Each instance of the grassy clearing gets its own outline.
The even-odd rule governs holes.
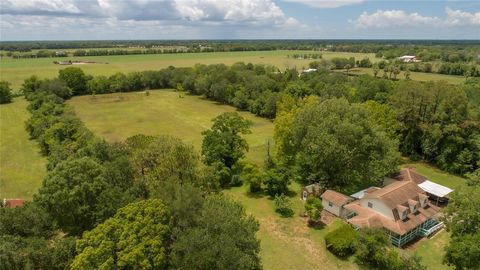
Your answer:
[[[75,108],[76,113],[90,130],[109,141],[121,141],[131,136],[138,134],[156,135],[165,134],[173,135],[195,146],[197,150],[201,149],[202,136],[201,132],[212,127],[211,119],[224,112],[235,111],[235,108],[206,100],[198,96],[185,96],[181,99],[178,93],[168,90],[150,91],[150,95],[146,96],[144,92],[99,95],[95,97],[89,96],[74,97],[67,103]],[[273,126],[271,121],[263,118],[257,117],[247,112],[238,112],[244,117],[252,121],[252,133],[246,136],[251,150],[246,154],[250,160],[261,165],[266,155],[266,142],[271,139],[273,134]]]
[[[414,163],[408,163],[403,166],[411,166],[415,167],[415,170],[422,175],[426,176],[430,181],[435,182],[441,185],[443,185],[452,189],[455,189],[461,186],[465,186],[466,182],[464,178],[447,173],[435,167],[425,163],[419,162]]]
[[[292,68],[302,69],[307,66],[313,60],[288,58],[287,55],[306,53],[321,53],[325,59],[330,59],[336,57],[353,57],[360,59],[367,57],[375,62],[374,54],[333,52],[293,51],[279,50],[276,51],[223,52],[207,53],[189,53],[167,54],[105,56],[81,57],[49,58],[25,59],[20,59],[2,58],[0,61],[0,80],[5,80],[11,83],[13,89],[18,90],[24,80],[34,74],[42,78],[51,78],[57,76],[59,70],[68,66],[53,65],[53,61],[75,60],[84,61],[88,60],[98,62],[95,64],[73,65],[83,69],[87,74],[96,75],[109,75],[119,72],[128,72],[161,69],[169,66],[184,67],[192,66],[198,63],[205,64],[217,64],[222,63],[229,65],[239,62],[246,62],[268,64],[273,65],[281,69]]]
[[[351,260],[343,260],[339,259],[326,250],[324,242],[324,237],[327,232],[337,227],[344,221],[338,220],[322,229],[311,229],[306,224],[306,219],[299,216],[303,208],[303,205],[298,194],[301,186],[295,183],[291,185],[291,189],[297,193],[291,198],[295,215],[291,218],[281,218],[274,210],[273,201],[266,197],[249,195],[247,186],[232,188],[224,192],[243,204],[246,209],[247,213],[251,214],[260,222],[260,229],[257,235],[261,241],[261,256],[264,269],[359,269]]]
[[[427,239],[428,238],[421,239],[416,245],[416,250],[407,251],[412,254],[415,252],[422,258],[422,262],[427,266],[427,269],[438,270],[448,270],[453,268],[443,264],[442,263],[444,252],[444,247],[448,244],[449,240],[449,232],[443,230],[438,233]]]
[[[46,161],[39,153],[38,147],[35,141],[29,140],[29,137],[24,127],[24,123],[30,115],[26,109],[27,103],[23,98],[15,98],[12,103],[0,105],[0,198],[20,198],[31,199],[33,195],[40,186],[46,171],[45,165]]]
[[[418,81],[445,81],[452,84],[461,84],[465,82],[465,78],[462,76],[449,75],[432,73],[414,72],[410,72],[410,79]],[[355,68],[348,71],[352,74],[368,74],[373,76],[373,68]],[[400,71],[402,72],[398,76],[397,74],[397,79],[401,79],[401,80],[405,79],[404,71]],[[380,70],[377,76],[383,76],[383,72],[384,71]],[[343,69],[342,72],[346,72]]]

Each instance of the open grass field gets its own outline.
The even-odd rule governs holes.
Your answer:
[[[239,62],[271,64],[281,69],[290,68],[294,68],[301,69],[305,67],[313,60],[288,58],[288,55],[307,53],[321,53],[324,59],[330,59],[334,57],[353,57],[360,59],[367,57],[375,61],[374,54],[333,52],[293,51],[280,50],[276,51],[259,51],[237,52],[193,53],[162,54],[140,55],[104,56],[84,57],[44,58],[28,59],[22,59],[2,58],[0,61],[0,80],[5,80],[11,83],[11,87],[15,90],[19,89],[24,80],[32,75],[36,75],[42,78],[52,78],[58,75],[58,71],[68,66],[55,65],[52,61],[58,61],[75,60],[84,61],[88,60],[98,62],[94,64],[73,65],[83,69],[87,74],[96,75],[109,75],[119,72],[128,72],[161,69],[169,66],[184,67],[192,66],[198,63],[205,64],[215,64],[222,63],[229,65]]]
[[[27,103],[23,98],[15,98],[12,103],[0,105],[0,198],[20,198],[31,199],[33,195],[41,185],[44,176],[46,172],[45,164],[46,160],[39,153],[39,149],[35,141],[29,139],[29,137],[24,127],[24,123],[30,115],[26,109]]]
[[[170,90],[150,91],[150,95],[146,97],[145,92],[134,92],[130,93],[99,95],[94,97],[90,96],[75,97],[67,103],[74,107],[76,113],[90,130],[109,141],[121,141],[131,136],[138,134],[156,135],[169,134],[180,138],[186,142],[194,145],[200,152],[202,140],[201,132],[211,127],[213,118],[224,112],[235,111],[235,108],[203,99],[198,96],[184,96],[180,98],[178,93]],[[262,164],[267,152],[267,141],[273,137],[273,125],[271,121],[263,118],[257,117],[247,112],[238,112],[243,116],[252,121],[252,134],[245,135],[250,147],[247,157],[253,162]]]
[[[290,188],[296,193],[291,196],[292,207],[295,213],[293,217],[289,218],[281,218],[274,210],[273,201],[265,197],[252,196],[248,194],[248,188],[245,186],[229,189],[224,192],[231,196],[236,200],[242,203],[248,213],[253,215],[260,222],[260,229],[257,235],[261,241],[261,256],[264,269],[358,269],[357,265],[353,262],[351,257],[349,260],[342,260],[336,257],[326,250],[324,239],[325,234],[338,226],[343,221],[337,220],[331,224],[321,229],[315,229],[309,228],[306,224],[306,219],[299,216],[303,208],[303,204],[299,197],[300,188],[299,184],[293,183]]]
[[[452,84],[460,84],[465,82],[465,78],[463,76],[459,76],[440,74],[433,73],[415,72],[410,72],[410,79],[418,81],[445,81]],[[373,68],[355,68],[348,71],[352,74],[368,74],[373,76]],[[405,79],[404,71],[400,71],[402,72],[396,78],[401,80]],[[377,75],[378,76],[383,76],[383,72],[381,69]],[[345,70],[342,71],[345,72]]]

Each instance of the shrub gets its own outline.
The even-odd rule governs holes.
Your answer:
[[[0,81],[0,104],[10,103],[12,99],[12,96],[11,89],[8,82],[4,81]]]
[[[279,195],[275,195],[274,202],[276,210],[275,211],[281,215],[283,217],[289,217],[293,216],[293,211],[291,208],[291,203],[289,198],[283,194]]]
[[[319,198],[312,196],[306,200],[305,205],[305,211],[308,216],[310,220],[315,222],[319,220],[321,216],[321,213],[323,209],[322,201]]]
[[[346,257],[353,254],[355,251],[354,244],[357,237],[357,232],[350,226],[346,224],[342,224],[342,226],[326,234],[325,239],[326,245],[329,250],[336,255],[340,257]]]
[[[290,182],[286,173],[282,172],[281,172],[277,169],[270,169],[265,172],[264,179],[264,181],[266,188],[267,193],[271,196],[275,196],[278,194],[286,194],[288,191],[288,186]]]

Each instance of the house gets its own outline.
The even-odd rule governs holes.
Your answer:
[[[418,62],[418,59],[417,61],[416,56],[409,55],[405,55],[403,56],[397,58],[397,59],[403,62],[407,63],[414,62]]]
[[[319,183],[315,183],[304,187],[302,189],[301,195],[302,193],[302,200],[304,200],[304,201],[309,197],[311,196],[320,197],[320,196],[324,191],[325,190]]]
[[[320,196],[322,200],[323,209],[337,216],[342,218],[346,218],[347,214],[349,214],[349,211],[348,211],[343,207],[354,200],[355,199],[345,195],[332,190],[327,190]]]
[[[441,228],[443,224],[438,222],[437,216],[439,211],[438,207],[431,204],[425,191],[420,188],[414,181],[398,181],[381,188],[367,190],[361,198],[343,206],[346,212],[346,221],[357,228],[364,228],[368,227],[379,228],[386,230],[393,244],[400,247],[414,239],[421,236],[427,236]]]
[[[2,205],[3,207],[10,208],[21,207],[26,202],[22,199],[4,199]]]

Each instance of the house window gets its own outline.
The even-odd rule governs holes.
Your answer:
[[[369,208],[373,208],[373,204],[370,202],[368,202],[368,206]]]
[[[329,207],[333,207],[333,204],[330,202],[328,202]]]

